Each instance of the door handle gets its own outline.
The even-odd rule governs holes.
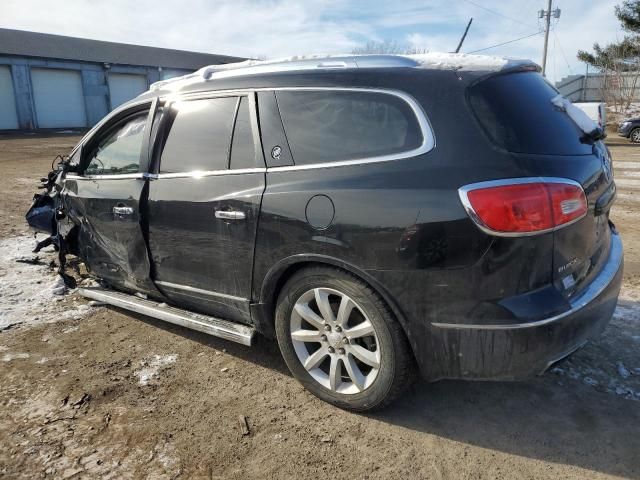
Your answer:
[[[113,214],[119,216],[131,215],[134,213],[134,209],[132,207],[122,206],[114,206],[113,209]]]
[[[241,211],[227,211],[219,210],[215,212],[215,217],[219,219],[234,220],[242,220],[246,219],[246,214]]]

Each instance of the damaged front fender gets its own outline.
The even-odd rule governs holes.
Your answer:
[[[61,221],[67,218],[60,194],[62,181],[67,172],[75,170],[75,166],[70,164],[68,159],[58,155],[54,161],[54,165],[46,178],[42,178],[40,187],[44,192],[35,194],[31,206],[25,215],[27,222],[32,229],[37,232],[48,234],[48,237],[38,243],[33,252],[38,252],[43,248],[53,245],[59,256],[59,267],[58,272],[62,277],[68,287],[75,288],[75,280],[65,273],[66,261],[66,254],[70,252],[70,246],[75,245],[76,228],[62,234],[59,227]]]

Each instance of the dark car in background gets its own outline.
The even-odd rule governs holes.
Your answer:
[[[618,135],[623,137],[628,138],[635,143],[640,143],[640,118],[635,118],[633,119],[628,119],[624,121],[619,125],[618,130]]]
[[[535,64],[461,55],[344,57],[210,67],[178,80],[162,82],[108,116],[86,135],[52,178],[56,222],[54,241],[82,260],[103,286],[80,290],[87,297],[249,345],[255,332],[276,338],[291,373],[317,397],[341,407],[360,411],[387,406],[407,385],[415,365],[427,381],[449,378],[515,380],[539,374],[604,330],[615,309],[622,276],[622,244],[608,214],[616,194],[608,151],[597,135],[579,128]]]

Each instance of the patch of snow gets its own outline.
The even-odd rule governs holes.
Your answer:
[[[590,377],[584,377],[582,382],[588,385],[595,386],[599,385],[599,382],[596,380]]]
[[[598,390],[630,400],[640,401],[640,385],[637,377],[640,373],[640,368],[635,365],[630,365],[635,357],[627,355],[631,352],[626,348],[635,348],[627,343],[627,339],[633,341],[640,327],[640,291],[634,287],[624,286],[611,323],[603,337],[594,340],[582,350],[571,356],[565,361],[551,369],[550,373],[584,383]]]
[[[623,378],[627,378],[631,375],[630,371],[626,368],[622,362],[617,362],[616,365],[618,374]]]
[[[499,71],[505,68],[509,68],[521,65],[534,65],[532,61],[521,59],[487,55],[479,55],[460,53],[431,52],[422,54],[404,55],[406,57],[412,59],[418,63],[420,67],[431,69],[452,69],[464,71]]]
[[[149,384],[154,378],[158,377],[160,372],[176,362],[177,358],[177,354],[172,354],[168,355],[154,355],[151,359],[140,361],[141,368],[133,373],[139,380],[139,385],[145,386]]]
[[[29,325],[39,323],[48,323],[69,318],[80,318],[88,313],[90,307],[83,305],[66,310],[54,301],[67,291],[61,276],[48,266],[49,262],[57,260],[57,256],[50,247],[38,253],[39,262],[35,264],[16,262],[21,258],[34,257],[32,250],[37,242],[32,236],[24,235],[0,239],[0,250],[2,254],[0,258],[0,331],[16,325]]]
[[[9,362],[15,359],[26,359],[30,357],[31,356],[27,353],[17,353],[13,354],[11,353],[7,353],[3,355],[2,360],[4,362]]]
[[[571,101],[559,94],[552,98],[551,101],[553,105],[566,112],[567,114],[572,120],[584,133],[589,134],[599,128],[596,122],[592,119],[581,109],[575,106]]]

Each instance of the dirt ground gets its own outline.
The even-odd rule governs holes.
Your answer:
[[[640,169],[640,148],[614,137],[610,140],[620,195],[612,216],[622,233],[626,251],[625,285],[616,315],[604,335],[543,376],[522,383],[460,382],[416,383],[398,403],[383,412],[367,415],[346,413],[311,397],[288,373],[275,344],[260,337],[252,349],[150,319],[103,307],[91,307],[76,294],[52,295],[56,275],[46,266],[53,254],[41,254],[40,264],[31,265],[14,261],[33,247],[23,218],[38,178],[46,173],[55,154],[67,152],[79,137],[70,135],[0,137],[0,306],[0,323],[5,325],[0,334],[0,478],[315,478],[348,479],[545,478],[640,478]],[[250,433],[242,435],[240,416],[246,419]]]

